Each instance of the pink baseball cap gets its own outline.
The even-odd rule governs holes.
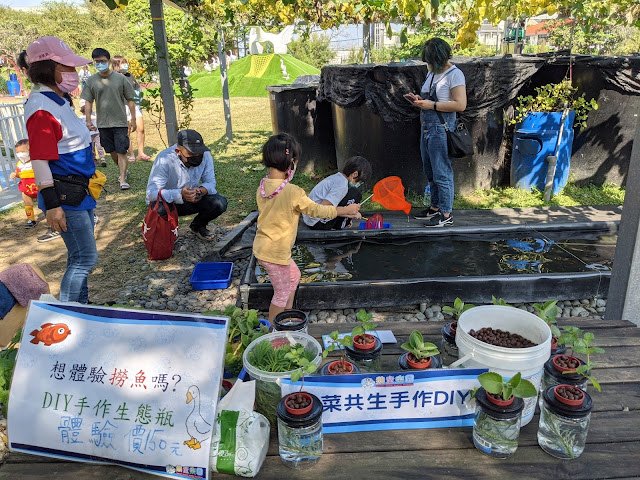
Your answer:
[[[29,63],[47,60],[52,60],[66,66],[77,67],[92,63],[91,60],[84,58],[73,53],[69,46],[62,40],[53,36],[47,36],[36,39],[27,48],[27,58]]]

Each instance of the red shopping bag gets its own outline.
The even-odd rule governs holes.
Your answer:
[[[156,203],[150,203],[142,225],[142,236],[149,254],[149,260],[164,260],[170,258],[172,254],[175,241],[178,236],[178,215],[176,207],[172,204],[169,204],[162,198],[160,189]],[[158,214],[158,208],[161,200],[168,215],[162,216]]]

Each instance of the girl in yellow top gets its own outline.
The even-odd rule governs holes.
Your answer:
[[[290,183],[295,171],[300,154],[300,148],[296,140],[290,135],[283,133],[270,137],[263,147],[263,163],[270,171],[261,181],[257,193],[257,202],[259,214],[257,222],[257,231],[253,246],[253,254],[266,270],[274,290],[274,295],[269,308],[269,320],[272,321],[278,313],[292,308],[296,289],[300,279],[300,271],[291,257],[291,250],[295,242],[300,213],[311,217],[331,219],[337,216],[352,218],[360,218],[360,204],[355,203],[344,207],[317,204],[307,196],[303,189]]]

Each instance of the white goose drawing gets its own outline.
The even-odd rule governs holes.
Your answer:
[[[195,384],[189,387],[186,396],[186,404],[193,402],[193,408],[185,422],[187,433],[191,439],[184,441],[184,444],[190,448],[196,450],[201,448],[201,442],[206,441],[211,430],[211,424],[206,421],[202,416],[200,412],[200,393],[199,389]]]

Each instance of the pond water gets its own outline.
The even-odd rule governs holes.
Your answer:
[[[432,239],[393,239],[393,243],[365,241],[346,243],[303,243],[295,245],[292,254],[302,273],[301,283],[347,281],[364,281],[415,278],[583,272],[608,271],[612,268],[617,235],[598,232],[559,232],[529,237],[518,235],[475,234],[464,237],[452,237],[442,236]],[[259,264],[256,269],[257,282],[269,281],[266,273]]]

